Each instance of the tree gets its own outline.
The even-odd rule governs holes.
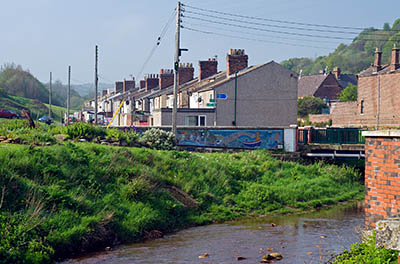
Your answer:
[[[304,97],[300,99],[298,99],[298,116],[302,117],[306,117],[310,114],[321,114],[323,108],[327,107],[326,106],[322,99],[315,97]]]
[[[390,31],[391,29],[390,25],[388,24],[390,23],[384,23],[383,30],[386,31]]]
[[[356,101],[357,99],[357,86],[353,84],[349,83],[348,82],[348,86],[339,94],[339,99],[341,102],[352,101]]]

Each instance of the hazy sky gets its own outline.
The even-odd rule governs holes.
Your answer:
[[[53,78],[66,82],[68,65],[72,66],[72,83],[92,82],[94,77],[94,46],[99,44],[99,67],[100,81],[109,83],[122,79],[138,74],[164,26],[173,13],[176,4],[175,0],[38,0],[0,0],[1,7],[0,24],[0,64],[13,62],[28,70],[43,82],[48,82],[49,71],[53,72]],[[357,27],[371,27],[382,28],[384,22],[393,23],[396,18],[400,18],[400,0],[375,1],[369,0],[249,0],[245,1],[225,0],[186,0],[182,3],[198,7],[251,16],[307,23]],[[191,62],[197,65],[198,61],[218,55],[219,70],[225,70],[225,57],[229,48],[243,48],[249,56],[249,65],[264,63],[271,60],[280,61],[293,57],[314,57],[332,52],[339,42],[349,43],[350,41],[333,40],[334,43],[305,42],[297,40],[309,38],[266,32],[257,32],[252,35],[233,31],[250,32],[245,28],[235,28],[224,25],[212,25],[218,29],[208,27],[206,22],[183,18],[183,24],[189,27],[188,23],[197,24],[196,28],[242,37],[305,45],[304,47],[237,39],[182,30],[182,47],[190,49],[180,58],[184,62]],[[158,73],[161,68],[172,68],[174,55],[174,34],[175,28],[174,21],[142,74]],[[278,28],[270,28],[275,31],[298,32],[308,34],[328,34]],[[292,38],[296,40],[278,39],[274,37]],[[351,38],[355,35],[339,35]],[[205,19],[217,20],[209,17],[201,17]],[[231,31],[220,31],[221,27]],[[248,25],[253,28],[258,25]]]

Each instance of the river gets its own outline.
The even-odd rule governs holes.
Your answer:
[[[82,258],[65,261],[64,264],[81,263],[85,264],[104,263],[118,264],[177,263],[259,263],[263,255],[272,251],[282,253],[283,259],[274,263],[323,263],[330,258],[331,253],[340,252],[354,243],[360,241],[360,231],[364,223],[363,209],[358,204],[352,204],[300,215],[265,217],[254,218],[220,224],[215,224],[191,228],[167,235],[160,239],[122,246],[109,251],[94,254]],[[205,253],[209,254],[207,258],[198,258]],[[238,261],[237,256],[246,259]]]

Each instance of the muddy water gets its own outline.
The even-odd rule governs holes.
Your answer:
[[[360,241],[359,231],[363,224],[364,215],[361,206],[352,205],[301,215],[270,217],[265,217],[192,228],[168,235],[161,239],[119,247],[113,250],[78,259],[67,261],[63,263],[84,263],[88,264],[99,263],[123,264],[128,263],[137,264],[154,263],[259,263],[262,257],[269,249],[282,254],[283,259],[274,263],[323,263],[328,260],[333,252],[339,252],[346,248],[349,248],[351,244]],[[210,257],[199,259],[198,257],[206,252]],[[247,258],[239,261],[235,258],[240,257]]]

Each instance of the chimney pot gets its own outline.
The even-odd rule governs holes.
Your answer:
[[[396,45],[395,43],[392,50],[392,56],[390,68],[391,71],[395,71],[400,68],[399,55],[399,50]]]
[[[333,72],[337,80],[338,79],[339,81],[340,77],[341,72],[339,67],[335,67],[333,70]]]
[[[374,64],[373,66],[375,71],[377,72],[381,70],[382,69],[381,60],[382,52],[377,48],[376,47],[375,54]]]

